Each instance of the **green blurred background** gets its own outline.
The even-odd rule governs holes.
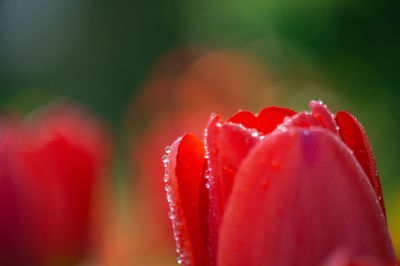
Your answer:
[[[195,43],[217,48],[227,48],[246,53],[258,59],[281,90],[276,102],[296,110],[307,109],[308,100],[321,98],[333,112],[343,108],[354,114],[364,126],[374,150],[390,218],[396,216],[400,210],[395,208],[400,190],[400,124],[400,99],[399,60],[400,35],[398,31],[398,18],[399,2],[374,0],[279,0],[165,1],[41,0],[2,0],[0,4],[0,110],[14,109],[26,114],[38,107],[61,97],[67,97],[85,106],[106,120],[113,130],[121,150],[126,146],[125,120],[127,111],[138,94],[152,67],[162,55],[179,46]]]

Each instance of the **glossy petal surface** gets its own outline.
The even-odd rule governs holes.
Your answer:
[[[281,124],[282,126],[283,127],[289,128],[290,127],[302,127],[307,128],[313,126],[317,126],[315,127],[321,126],[320,124],[314,117],[311,113],[307,113],[304,112],[293,115],[290,119],[284,120],[286,121]]]
[[[194,135],[186,134],[172,145],[168,160],[164,157],[164,161],[166,164],[166,184],[167,196],[170,206],[170,216],[173,226],[174,234],[177,245],[179,259],[183,265],[207,265],[208,256],[204,247],[200,230],[199,217],[199,187],[204,165],[204,146],[203,141],[197,139]]]
[[[219,117],[213,117],[210,121],[207,127],[207,134],[205,137],[205,143],[208,157],[207,164],[206,177],[208,177],[209,200],[208,205],[209,209],[208,216],[208,241],[211,263],[215,262],[215,257],[217,246],[217,241],[219,226],[224,210],[230,196],[235,175],[242,161],[254,145],[260,140],[259,137],[242,126],[232,123],[225,123],[219,120]]]
[[[250,128],[257,129],[259,133],[266,134],[272,132],[279,124],[283,122],[284,118],[292,116],[297,113],[287,108],[279,107],[268,107],[263,109],[255,116],[250,112],[246,111],[242,111],[231,117],[228,121],[231,122],[240,124],[247,128],[252,129]]]
[[[224,215],[219,234],[218,256],[217,261],[219,266],[232,265],[320,265],[336,248],[345,248],[352,256],[359,257],[367,254],[386,263],[396,261],[383,213],[367,177],[348,147],[344,145],[338,137],[321,128],[299,129],[292,128],[286,131],[276,130],[256,145],[242,163],[236,177],[230,200]]]
[[[240,124],[247,128],[257,128],[257,117],[252,113],[248,111],[240,111],[229,119],[228,121],[234,123]]]
[[[342,139],[353,152],[358,161],[368,177],[380,203],[383,212],[385,212],[381,186],[374,158],[369,142],[365,133],[361,125],[353,116],[348,113],[344,111],[341,111],[336,114],[335,118],[337,123],[339,127],[339,133]]]
[[[321,102],[323,101],[311,101],[309,104],[310,109],[315,119],[319,122],[321,126],[330,130],[335,134],[338,134],[338,129],[334,119],[334,117],[332,113],[330,113],[326,106]]]
[[[282,123],[285,117],[290,117],[297,113],[289,109],[281,107],[267,107],[260,111],[257,116],[258,119],[257,124],[257,130],[265,134],[272,132],[280,123]]]

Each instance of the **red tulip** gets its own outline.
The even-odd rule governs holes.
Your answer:
[[[81,111],[67,106],[55,106],[45,111],[32,122],[6,121],[0,121],[0,190],[1,194],[0,209],[0,265],[67,265],[80,259],[89,248],[91,231],[90,226],[94,190],[105,172],[108,159],[108,140],[98,123]]]
[[[319,265],[324,264],[348,265],[359,262],[392,263],[396,260],[387,227],[381,188],[373,156],[366,136],[361,126],[353,116],[341,110],[334,117],[321,102],[311,101],[310,106],[311,112],[297,113],[288,109],[277,107],[265,108],[256,115],[246,111],[239,112],[226,122],[214,115],[209,122],[202,140],[191,134],[187,134],[175,141],[164,156],[166,189],[178,255],[178,261],[185,265]]]

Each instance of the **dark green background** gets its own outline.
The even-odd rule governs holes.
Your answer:
[[[17,109],[24,114],[43,104],[65,96],[86,106],[104,118],[114,130],[116,136],[123,136],[123,119],[130,102],[134,99],[149,70],[159,57],[175,47],[188,43],[200,43],[215,47],[229,48],[247,52],[261,59],[286,91],[286,95],[279,103],[298,110],[306,108],[308,98],[297,101],[293,95],[308,88],[315,88],[304,97],[322,98],[333,111],[343,108],[356,115],[365,127],[373,147],[384,190],[389,196],[398,191],[400,165],[398,161],[400,157],[399,59],[400,36],[398,30],[398,2],[373,0],[300,0],[200,1],[139,1],[23,0],[2,0],[0,4],[0,109]],[[341,96],[339,100],[333,101],[325,91]]]

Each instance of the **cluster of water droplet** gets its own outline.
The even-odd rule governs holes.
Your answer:
[[[248,128],[239,123],[227,122],[225,122],[226,124],[233,125],[237,127],[240,127],[241,129],[246,131],[249,132],[252,137],[259,138],[260,140],[264,139],[265,135],[257,130],[257,129],[252,128]]]
[[[165,155],[162,156],[162,160],[164,165],[165,171],[164,177],[165,189],[167,197],[167,201],[169,205],[169,217],[171,221],[173,230],[174,237],[176,244],[177,260],[178,264],[185,264],[186,260],[185,259],[188,252],[182,245],[180,233],[181,232],[180,227],[182,226],[181,222],[177,218],[177,211],[173,197],[177,196],[172,194],[174,193],[172,190],[170,177],[168,171],[168,165],[170,162],[169,156],[171,152],[171,147],[166,145],[165,151]],[[204,132],[205,154],[205,158],[207,165],[207,167],[204,173],[204,176],[206,180],[205,187],[209,190],[213,188],[215,181],[212,175],[213,170],[210,165],[208,161],[210,157],[210,153],[207,140],[208,132],[207,127]],[[243,126],[244,125],[228,122],[224,123],[226,124],[230,124],[241,127],[244,130],[250,132],[251,137],[263,139],[264,135],[259,132],[255,129],[250,129]],[[214,208],[210,208],[208,213],[209,219],[216,214]],[[213,193],[209,193],[209,199],[210,205],[214,201],[213,197]],[[217,122],[215,126],[220,127],[224,125],[222,122]],[[177,140],[178,143],[181,140]]]
[[[210,165],[208,162],[210,156],[209,155],[209,150],[207,138],[208,134],[208,130],[209,129],[205,128],[204,133],[205,155],[205,158],[207,166],[205,172],[204,171],[204,176],[206,180],[205,187],[209,190],[212,184],[210,183],[213,181],[211,177],[211,173],[212,169],[211,170]],[[219,127],[220,127],[223,125],[219,122],[218,121],[216,125]]]
[[[182,246],[181,238],[180,233],[181,232],[180,227],[182,226],[181,222],[177,218],[177,209],[174,202],[173,197],[177,197],[173,193],[170,177],[168,171],[169,170],[168,165],[170,162],[169,156],[171,152],[171,147],[166,145],[165,151],[165,155],[162,156],[162,159],[164,166],[165,171],[163,181],[164,179],[167,200],[170,210],[168,215],[171,221],[173,231],[173,235],[176,245],[176,251],[178,256],[177,261],[178,264],[184,264],[187,252],[185,250]],[[176,140],[179,142],[181,139]]]

